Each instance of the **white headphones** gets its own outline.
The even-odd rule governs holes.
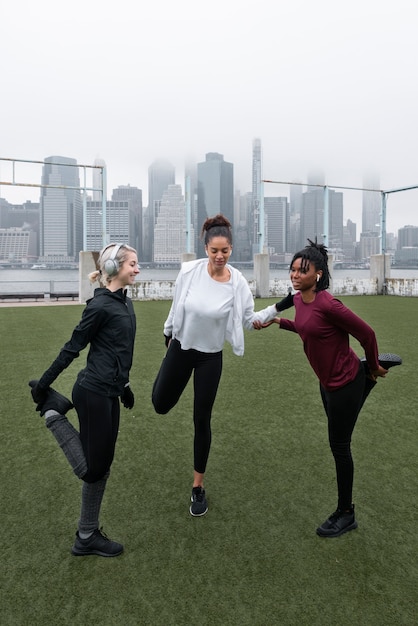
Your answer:
[[[108,276],[111,277],[115,276],[118,272],[120,268],[120,264],[116,257],[118,252],[123,245],[124,244],[115,244],[112,252],[110,258],[105,261],[103,267]]]

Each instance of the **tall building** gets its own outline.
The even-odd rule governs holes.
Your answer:
[[[92,186],[96,189],[92,193],[92,199],[95,201],[102,201],[102,192],[100,191],[103,187],[103,170],[98,168],[106,167],[106,164],[104,160],[97,157],[94,161],[93,165],[97,167],[92,169],[93,174],[92,175]]]
[[[251,212],[249,222],[249,231],[252,248],[252,256],[256,253],[260,252],[259,246],[260,234],[260,211],[262,195],[262,187],[261,183],[262,175],[262,152],[261,141],[258,137],[253,140],[252,155],[252,197]]]
[[[349,219],[348,218],[346,226],[345,225],[343,229],[343,255],[342,260],[347,262],[351,262],[355,261],[356,257],[356,224]]]
[[[378,191],[362,191],[362,233],[375,233],[380,234],[381,208],[381,193]],[[380,184],[379,176],[375,173],[369,173],[363,177],[363,187],[366,189],[374,189],[379,190]]]
[[[324,192],[322,188],[309,187],[309,190],[303,193],[303,200],[300,224],[300,240],[298,248],[302,248],[306,245],[308,239],[313,240],[317,239],[320,243],[324,242],[329,248],[340,251],[343,247],[343,193],[328,189],[328,212],[329,218],[328,241],[324,241]]]
[[[175,168],[168,160],[158,159],[151,164],[148,169],[148,206],[144,215],[143,228],[143,259],[151,262],[153,258],[154,230],[159,211],[160,202],[164,193],[167,189],[169,185],[175,184]]]
[[[234,223],[234,189],[233,164],[225,161],[222,154],[212,152],[206,154],[206,158],[205,162],[198,163],[197,167],[198,189],[198,221],[200,229],[207,217],[211,217],[219,213],[223,214],[233,225]],[[198,256],[204,255],[204,246],[202,241],[199,241]]]
[[[130,228],[129,237],[130,243],[137,251],[138,255],[138,259],[143,260],[143,242],[142,223],[143,217],[142,194],[142,190],[134,186],[127,185],[125,186],[118,186],[112,193],[112,201],[116,202],[127,201],[129,205],[130,219]]]
[[[198,219],[198,202],[197,189],[198,185],[197,180],[197,165],[195,161],[190,158],[186,160],[185,167],[185,185],[184,183],[186,207],[188,203],[191,216],[191,224],[193,225],[194,233],[194,250],[197,250],[198,246],[198,240],[200,233]]]
[[[123,200],[114,200],[106,202],[106,235],[109,242],[115,242],[129,245],[136,248],[138,236],[137,229],[137,210],[134,202],[130,199]],[[87,250],[98,251],[103,247],[103,228],[102,201],[87,201],[86,206],[86,220]],[[118,190],[113,190],[117,195]]]
[[[187,244],[186,223],[186,210],[185,199],[182,193],[181,185],[170,185],[163,194],[160,204],[160,208],[154,231],[154,262],[159,263],[174,263],[179,264],[183,253],[187,252],[194,253],[194,228],[191,224],[190,239],[191,246],[189,250],[186,249]]]
[[[266,232],[266,246],[268,247],[270,255],[280,255],[286,253],[286,233],[287,227],[288,201],[287,197],[264,197],[264,202],[265,220],[267,225]]]
[[[341,257],[343,253],[344,243],[344,228],[343,223],[344,219],[343,212],[343,193],[332,190],[329,190],[329,236],[328,247],[333,253],[336,259]]]
[[[252,205],[252,193],[248,192],[243,195],[237,190],[234,197],[234,222],[233,245],[233,261],[240,262],[247,262],[252,260],[252,247],[250,243],[248,223]]]
[[[290,199],[290,216],[296,215],[300,216],[301,211],[302,207],[303,197],[303,184],[292,184],[289,189]]]
[[[59,156],[50,156],[45,159],[42,172],[42,185],[47,186],[41,188],[40,205],[40,255],[45,261],[56,262],[78,261],[78,257],[83,245],[83,215],[78,166],[75,159]]]

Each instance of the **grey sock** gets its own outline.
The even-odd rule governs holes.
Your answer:
[[[87,464],[78,432],[69,421],[66,416],[60,415],[56,412],[51,410],[46,412],[46,426],[52,433],[63,451],[73,470],[78,478],[82,478],[87,473]]]
[[[108,477],[110,472],[108,472],[102,479],[93,483],[89,483],[83,482],[82,491],[82,500],[80,517],[78,527],[79,533],[86,535],[91,534],[95,529],[99,528],[99,517],[101,505]]]

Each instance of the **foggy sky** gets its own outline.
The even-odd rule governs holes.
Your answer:
[[[234,165],[235,186],[243,193],[251,190],[251,155],[253,138],[262,139],[264,179],[306,181],[310,171],[324,170],[327,184],[362,187],[364,172],[377,172],[382,190],[418,184],[417,150],[418,142],[418,112],[416,12],[414,0],[399,0],[395,3],[367,0],[336,3],[329,0],[295,0],[284,4],[276,0],[238,1],[155,0],[142,4],[127,0],[111,3],[75,0],[64,4],[50,0],[16,0],[2,4],[0,26],[1,89],[0,114],[0,157],[41,160],[52,154],[76,158],[79,163],[92,164],[97,157],[105,160],[108,172],[108,192],[119,185],[131,184],[143,189],[143,203],[147,203],[147,169],[154,159],[165,158],[175,165],[177,182],[183,185],[184,159],[205,160],[206,152],[219,152]],[[389,197],[386,230],[395,231],[406,224],[418,225],[418,190]],[[357,234],[361,229],[361,193],[344,194],[344,217],[357,221]],[[0,195],[11,202],[39,199],[39,191],[1,186]],[[289,195],[288,187],[267,185],[264,195]],[[40,182],[40,170],[35,174],[25,170],[26,182]],[[0,181],[9,173],[1,166]]]

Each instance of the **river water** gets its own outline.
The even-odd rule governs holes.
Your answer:
[[[52,293],[79,292],[79,270],[75,269],[68,270],[62,269],[30,269],[26,270],[18,269],[0,269],[0,293]],[[179,269],[153,269],[143,268],[138,276],[137,281],[170,281],[175,280]],[[348,270],[334,270],[331,277],[336,280],[350,278],[356,280],[366,279],[370,277],[370,271],[366,269],[352,269]],[[413,269],[391,269],[390,278],[396,278],[418,279],[418,268]],[[278,270],[270,270],[270,279],[289,279],[289,270],[282,269]],[[241,271],[248,280],[254,279],[254,269],[246,269]]]

